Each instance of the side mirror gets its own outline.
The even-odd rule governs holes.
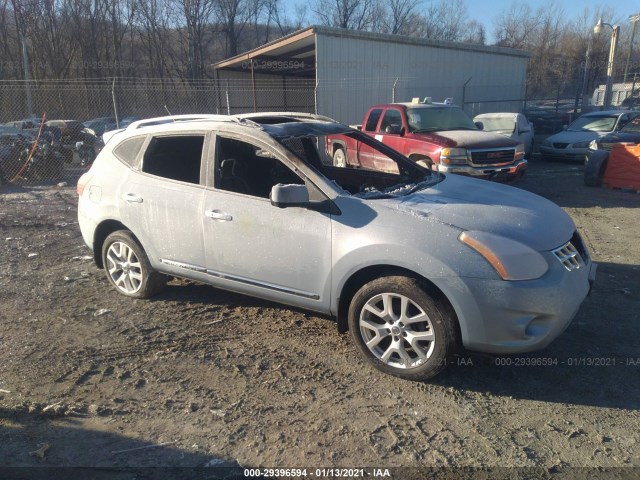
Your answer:
[[[273,186],[270,195],[270,200],[272,205],[280,208],[291,207],[303,207],[309,205],[309,193],[307,188],[305,185],[291,184],[283,185],[285,184],[278,184]]]
[[[484,126],[483,122],[479,121],[473,123],[477,126],[478,129],[483,130],[484,130]]]

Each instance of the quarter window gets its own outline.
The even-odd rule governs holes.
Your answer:
[[[145,141],[145,137],[134,137],[123,141],[114,149],[113,154],[119,159],[128,165],[134,167],[136,159]]]

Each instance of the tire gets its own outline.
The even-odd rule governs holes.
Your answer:
[[[584,185],[592,187],[597,187],[601,185],[608,162],[609,151],[595,151],[588,156],[585,163],[584,180]]]
[[[145,252],[130,231],[122,230],[111,233],[105,240],[102,247],[102,260],[109,281],[120,294],[135,298],[149,298],[163,289],[166,284],[166,276],[156,271],[152,268]]]
[[[336,149],[333,155],[333,165],[337,167],[345,168],[349,165],[347,165],[347,160],[346,153],[344,149],[340,147]]]
[[[378,369],[392,375],[411,380],[424,380],[434,377],[446,366],[447,360],[454,352],[456,347],[455,319],[430,296],[417,280],[402,276],[388,276],[374,280],[366,284],[356,293],[351,302],[348,314],[349,329],[357,346],[366,359]],[[421,317],[421,321],[416,321],[417,317]]]

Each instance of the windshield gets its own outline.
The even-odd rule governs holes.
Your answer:
[[[509,132],[513,132],[515,128],[515,116],[504,116],[500,117],[481,117],[477,119],[482,122],[484,127],[483,130],[486,131],[495,132],[499,131],[502,132],[506,131]]]
[[[318,135],[314,132],[304,135],[288,136],[275,139],[290,152],[309,166],[315,169],[346,194],[369,200],[373,199],[388,198],[408,195],[439,182],[443,177],[417,164],[365,134],[355,130],[345,128],[340,134]]]
[[[618,116],[614,115],[595,115],[593,116],[584,116],[579,118],[570,125],[567,129],[569,131],[579,131],[602,132],[608,132],[612,131],[616,123]]]
[[[416,133],[436,131],[461,130],[478,130],[477,127],[465,112],[461,108],[443,106],[443,107],[419,107],[407,109],[407,117],[410,132]]]

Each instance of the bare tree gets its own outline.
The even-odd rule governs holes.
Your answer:
[[[317,0],[313,10],[321,24],[340,28],[360,30],[367,30],[371,27],[375,20],[375,14],[377,10],[376,0]]]

